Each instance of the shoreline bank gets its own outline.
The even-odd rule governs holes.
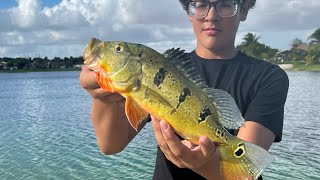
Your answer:
[[[278,64],[279,67],[285,70],[287,70],[292,68],[295,66],[292,64]]]
[[[279,67],[287,71],[301,71],[316,72],[320,72],[320,64],[315,64],[307,65],[303,62],[304,63],[298,62],[296,62],[294,63],[278,64]]]

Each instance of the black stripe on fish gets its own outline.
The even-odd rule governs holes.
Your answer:
[[[182,94],[180,94],[179,99],[178,105],[177,105],[176,109],[178,109],[180,105],[184,102],[185,102],[185,101],[187,97],[187,96],[191,96],[191,90],[190,92],[189,88],[184,88]]]
[[[191,92],[189,88],[184,88],[181,94],[180,94],[178,103],[176,107],[171,112],[171,114],[175,112],[176,112],[176,111],[180,106],[182,103],[186,101],[187,96],[191,96]]]
[[[154,78],[154,83],[156,86],[160,86],[163,82],[165,78],[167,72],[168,71],[163,68],[163,67],[161,68],[160,68],[158,72],[156,74]]]
[[[210,116],[212,113],[208,107],[205,107],[201,113],[200,114],[198,119],[198,123],[200,123],[204,121],[205,121],[206,117]]]

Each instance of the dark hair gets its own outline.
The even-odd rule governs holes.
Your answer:
[[[189,3],[193,0],[179,0],[182,6],[185,11],[188,11],[188,7]],[[242,0],[245,1],[249,1],[249,5],[250,9],[254,7],[256,2],[256,0]]]

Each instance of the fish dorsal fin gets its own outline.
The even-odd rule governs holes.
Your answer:
[[[126,115],[129,121],[129,122],[133,128],[137,131],[138,131],[139,127],[140,124],[149,117],[149,113],[143,109],[140,105],[131,98],[130,97],[126,97],[126,101],[125,108]]]
[[[226,128],[231,129],[237,129],[242,126],[243,126],[245,121],[244,120],[238,107],[234,99],[230,94],[225,91],[218,89],[209,88],[205,88],[204,90],[209,97],[214,103],[217,109],[220,118],[218,119],[221,124]]]
[[[169,61],[174,65],[189,79],[196,84],[199,88],[204,89],[202,88],[207,88],[207,85],[203,82],[205,82],[201,76],[200,71],[200,66],[197,64],[193,62],[192,62],[190,53],[185,53],[185,51],[184,50],[180,50],[180,48],[174,49],[176,48],[171,48],[173,49],[169,49],[164,52],[164,55],[167,59]]]

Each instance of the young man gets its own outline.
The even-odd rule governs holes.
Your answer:
[[[196,49],[190,54],[193,61],[199,64],[201,69],[201,74],[209,86],[227,91],[234,97],[241,112],[246,121],[245,126],[232,133],[242,139],[260,146],[268,150],[273,142],[281,140],[284,108],[288,87],[288,78],[284,71],[277,66],[249,57],[235,49],[235,38],[240,22],[246,19],[248,11],[255,4],[255,0],[236,0],[202,1],[180,0],[183,7],[188,13],[191,22],[193,26],[197,41]],[[168,123],[156,119],[151,116],[154,130],[159,145],[154,179],[222,179],[220,172],[220,157],[215,144],[206,136],[199,138],[200,145],[197,146],[186,140],[180,140]],[[105,154],[112,154],[122,151],[137,133],[130,125],[124,113],[124,98],[118,94],[105,93],[97,84],[95,74],[85,67],[80,76],[81,84],[93,98],[92,118],[99,146]],[[146,122],[140,128],[144,126]]]

